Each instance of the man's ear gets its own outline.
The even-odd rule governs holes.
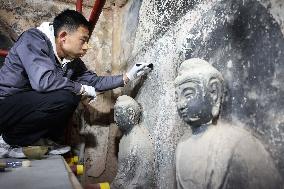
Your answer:
[[[222,85],[219,79],[217,78],[212,78],[209,80],[209,84],[208,86],[209,90],[209,94],[212,100],[212,112],[213,118],[217,117],[219,114],[221,103],[222,92],[221,85]]]
[[[66,40],[67,32],[64,30],[60,31],[58,34],[58,38],[60,42],[64,43]]]

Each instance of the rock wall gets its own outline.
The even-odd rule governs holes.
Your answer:
[[[249,130],[260,139],[270,152],[280,172],[284,177],[284,152],[283,148],[284,140],[283,131],[284,127],[283,110],[283,89],[284,55],[283,26],[284,14],[280,11],[284,4],[280,1],[274,0],[259,1],[253,0],[233,1],[229,0],[172,1],[157,0],[153,1],[143,1],[139,13],[139,21],[136,30],[136,35],[133,41],[133,48],[128,62],[129,66],[138,61],[150,62],[154,64],[154,69],[137,92],[136,100],[142,104],[144,110],[142,124],[149,129],[155,141],[156,169],[156,183],[158,188],[175,188],[175,147],[180,137],[183,133],[180,119],[177,115],[175,104],[175,96],[173,86],[173,81],[176,76],[176,69],[183,60],[195,57],[202,58],[208,61],[221,71],[227,83],[227,94],[220,118],[235,124],[239,122],[244,123]]]
[[[0,22],[0,41],[1,41],[0,45],[0,49],[8,49],[13,45],[13,41],[16,40],[17,36],[14,31],[10,29],[6,24],[1,21]],[[0,57],[0,65],[1,67],[3,63],[5,58],[4,57]]]

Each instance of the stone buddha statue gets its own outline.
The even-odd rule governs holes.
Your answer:
[[[111,188],[130,189],[134,188],[149,189],[154,188],[154,149],[151,137],[147,129],[140,124],[139,123],[140,118],[141,114],[141,108],[139,104],[132,98],[128,96],[124,95],[118,98],[114,107],[114,118],[117,125],[122,132],[123,136],[120,141],[119,145],[118,162],[118,169],[117,174],[114,180],[111,184]]]
[[[259,140],[249,132],[239,125],[235,125],[218,120],[218,117],[224,93],[224,80],[220,72],[204,60],[195,58],[184,61],[180,66],[177,78],[175,79],[176,101],[178,113],[191,129],[192,133],[184,136],[177,146],[176,155],[176,170],[177,188],[182,189],[220,189],[271,189],[282,188],[281,182],[281,178],[270,155]]]

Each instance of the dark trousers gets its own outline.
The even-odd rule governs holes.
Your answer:
[[[0,131],[5,142],[11,145],[25,146],[30,145],[42,138],[49,138],[56,140],[63,136],[64,132],[64,128],[68,125],[68,122],[77,106],[80,100],[80,96],[77,96],[69,91],[65,90],[60,90],[52,92],[46,93],[41,93],[34,91],[22,92],[6,98],[0,101]]]

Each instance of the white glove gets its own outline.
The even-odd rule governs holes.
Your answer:
[[[126,74],[126,75],[129,79],[131,81],[137,78],[138,77],[143,75],[151,70],[151,68],[147,67],[150,63],[140,62],[141,63],[136,63]]]
[[[96,99],[96,92],[94,87],[86,85],[82,85],[82,95],[84,96],[88,96],[94,98],[92,99]]]

